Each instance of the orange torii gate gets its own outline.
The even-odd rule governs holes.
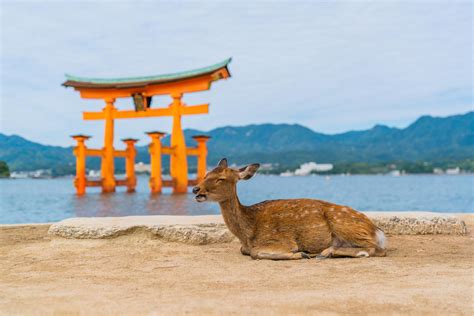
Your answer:
[[[71,87],[80,92],[81,97],[87,99],[103,99],[106,105],[101,112],[83,112],[83,120],[105,120],[104,147],[100,149],[88,149],[85,145],[85,141],[90,137],[85,135],[76,135],[72,136],[77,142],[77,147],[73,150],[76,157],[76,176],[75,183],[77,194],[84,194],[86,186],[102,186],[102,192],[114,192],[117,185],[127,185],[127,191],[131,192],[135,190],[136,180],[134,166],[136,152],[134,145],[137,140],[133,139],[123,139],[127,146],[126,150],[115,150],[113,143],[114,139],[114,120],[119,119],[169,116],[173,117],[173,125],[171,135],[171,145],[167,147],[161,146],[161,139],[165,133],[157,132],[150,132],[151,143],[150,147],[151,165],[150,188],[153,193],[160,193],[162,186],[172,186],[174,194],[187,192],[187,187],[196,181],[188,181],[187,155],[198,155],[198,180],[202,178],[206,172],[207,136],[193,136],[198,144],[196,148],[187,148],[180,118],[184,115],[203,114],[208,113],[209,104],[205,104],[188,106],[182,102],[182,94],[209,90],[212,82],[230,77],[228,65],[232,59],[228,59],[220,63],[204,68],[171,74],[143,77],[112,79],[84,78],[66,75],[67,81],[62,84],[66,87]],[[85,160],[86,156],[98,156],[102,158],[101,169],[101,181],[90,181],[86,179],[86,171]],[[114,157],[122,157],[126,159],[126,180],[116,180],[114,174]],[[161,154],[167,154],[171,155],[170,166],[171,181],[162,181],[161,176]],[[171,95],[172,101],[168,107],[160,108],[151,108],[151,100],[154,95]],[[114,105],[116,98],[132,98],[135,106],[135,110],[118,110]]]

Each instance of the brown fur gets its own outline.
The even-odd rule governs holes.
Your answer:
[[[307,199],[293,199],[264,201],[250,206],[245,206],[240,203],[236,190],[236,183],[242,179],[251,179],[260,165],[254,164],[238,170],[227,167],[227,162],[224,158],[215,169],[208,173],[204,179],[193,190],[198,201],[209,200],[218,202],[226,225],[242,244],[241,251],[244,255],[249,255],[254,259],[297,259],[313,257],[319,254],[323,257],[349,256],[351,257],[384,256],[385,252],[377,243],[376,236],[377,228],[368,217],[350,208],[319,200]]]

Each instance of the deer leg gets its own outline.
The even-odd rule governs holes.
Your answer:
[[[249,249],[243,246],[241,246],[240,250],[242,254],[243,255],[250,256],[250,251],[248,250]]]
[[[306,259],[310,259],[309,255],[303,252],[291,253],[293,252],[283,253],[275,253],[262,251],[253,254],[251,259],[259,259],[280,260],[291,260]]]
[[[277,249],[267,248],[253,248],[250,253],[252,259],[257,259],[280,260],[289,260],[308,259],[312,258],[308,254],[304,252],[300,252],[282,251]]]
[[[334,247],[332,246],[322,251],[320,257],[324,258],[337,257],[347,257],[362,258],[372,256],[385,256],[385,251],[370,247],[371,248],[362,248],[340,247]]]

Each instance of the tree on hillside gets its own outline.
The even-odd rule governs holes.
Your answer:
[[[0,161],[0,178],[5,178],[10,176],[10,173],[9,168],[6,162],[4,161]]]

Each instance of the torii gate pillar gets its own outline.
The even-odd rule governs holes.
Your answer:
[[[151,132],[146,133],[151,137],[151,142],[149,146],[150,160],[151,169],[149,183],[150,189],[152,194],[161,193],[163,184],[162,175],[162,156],[161,158],[162,152],[161,139],[165,134],[165,133],[155,131]]]
[[[207,164],[206,159],[207,161],[207,146],[206,144],[210,137],[206,135],[197,135],[192,137],[197,143],[197,181],[199,182],[203,180],[206,174]]]
[[[135,163],[136,151],[135,144],[139,139],[127,138],[122,140],[126,145],[125,153],[125,157],[126,161],[125,160],[126,180],[127,192],[131,193],[135,191],[136,183],[137,183],[135,171]]]
[[[105,122],[105,126],[104,143],[102,164],[101,168],[102,174],[102,192],[106,193],[111,192],[115,192],[116,183],[114,173],[114,122],[113,113],[116,109],[114,106],[115,99],[105,99],[106,105],[104,109]]]
[[[72,138],[77,141],[77,145],[74,149],[73,152],[76,157],[76,176],[74,182],[76,189],[76,194],[81,195],[85,194],[86,190],[86,152],[87,148],[85,145],[85,141],[89,139],[91,136],[83,135],[73,135]]]
[[[185,139],[181,124],[181,112],[182,104],[181,102],[182,94],[172,94],[173,101],[171,107],[173,118],[173,124],[171,138],[171,148],[173,149],[173,153],[170,158],[170,172],[174,185],[173,193],[186,193],[188,185],[188,169],[186,149]]]

